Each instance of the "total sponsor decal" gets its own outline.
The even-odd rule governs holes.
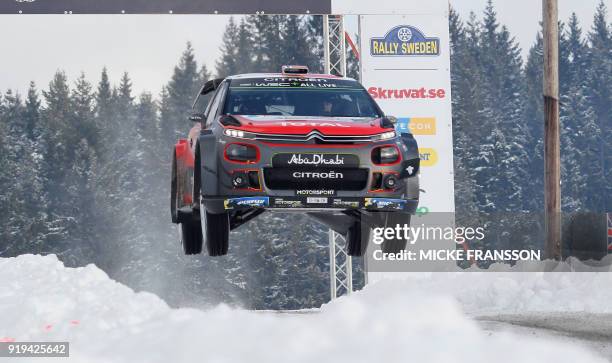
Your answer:
[[[438,162],[438,154],[436,150],[432,148],[419,148],[420,164],[422,166],[428,167],[433,166]]]
[[[224,205],[225,209],[232,209],[236,207],[265,207],[269,206],[269,197],[241,197],[237,198],[230,198],[224,200]]]
[[[415,135],[436,135],[436,119],[433,117],[414,117],[410,118],[406,117],[398,117],[396,125],[396,130],[399,132],[409,132]]]
[[[387,209],[404,210],[407,201],[400,199],[378,198],[365,198],[365,207],[369,209]]]
[[[283,126],[304,127],[304,126],[321,127],[335,127],[350,128],[351,126],[352,125],[346,123],[328,122],[281,122],[280,125]]]
[[[446,96],[446,91],[442,88],[428,88],[424,87],[416,88],[405,88],[395,89],[372,86],[368,88],[368,93],[375,99],[444,99]]]
[[[370,39],[370,54],[373,56],[438,56],[440,53],[440,42],[439,38],[433,37],[427,37],[422,31],[415,27],[410,25],[400,25],[394,27],[387,32],[384,37],[374,37]]]

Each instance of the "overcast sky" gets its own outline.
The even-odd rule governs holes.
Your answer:
[[[124,70],[130,73],[136,94],[146,89],[157,95],[169,78],[187,41],[191,41],[195,49],[198,62],[204,62],[211,70],[218,55],[222,34],[229,17],[220,15],[52,15],[0,15],[0,90],[17,89],[24,94],[30,80],[34,80],[40,87],[46,87],[56,69],[64,69],[72,82],[83,71],[92,82],[97,82],[102,67],[107,65],[112,82],[116,84]],[[541,0],[494,0],[500,24],[506,24],[523,49],[525,54],[533,42],[538,31],[541,12]],[[576,12],[583,28],[590,28],[594,11],[599,0],[559,0],[560,19],[566,21],[572,12]],[[451,0],[452,5],[466,20],[471,10],[480,17],[487,0]],[[355,28],[356,21],[350,18],[346,26]],[[604,0],[609,9],[612,0]]]

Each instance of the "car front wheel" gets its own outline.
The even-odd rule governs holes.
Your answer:
[[[202,233],[204,237],[206,246],[209,256],[222,256],[228,254],[229,237],[230,227],[229,216],[228,212],[216,214],[210,213],[203,208],[201,218],[201,225]]]

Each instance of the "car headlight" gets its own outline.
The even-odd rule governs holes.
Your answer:
[[[232,129],[226,129],[225,131],[225,135],[232,137],[244,138],[244,131]]]
[[[396,137],[396,135],[397,135],[395,131],[388,131],[374,136],[373,139],[373,141],[378,141],[387,140]]]
[[[252,133],[234,129],[225,129],[224,131],[224,135],[231,137],[237,138],[248,139],[255,139],[255,134]]]

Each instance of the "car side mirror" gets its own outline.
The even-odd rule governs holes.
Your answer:
[[[205,119],[205,115],[202,113],[193,113],[189,116],[189,120],[193,122],[201,122]]]
[[[386,128],[395,128],[395,126],[397,122],[397,118],[394,116],[384,116],[381,120],[381,127]]]

